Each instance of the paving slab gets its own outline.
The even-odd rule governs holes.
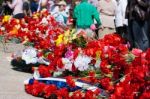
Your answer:
[[[0,99],[41,99],[39,98],[38,98],[26,93],[24,90],[24,83],[23,85],[24,80],[28,79],[28,78],[32,77],[32,74],[21,72],[13,70],[11,65],[10,64],[11,57],[12,53],[7,53],[9,52],[5,53],[3,50],[3,47],[1,43],[0,45]],[[13,50],[15,49],[15,45],[14,44],[14,49]],[[11,45],[12,46],[13,48],[13,45]]]

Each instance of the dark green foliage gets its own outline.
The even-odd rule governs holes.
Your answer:
[[[87,42],[86,41],[84,37],[83,36],[79,36],[81,37],[75,39],[72,41],[74,45],[75,44],[78,48],[79,47],[83,48],[86,47]]]

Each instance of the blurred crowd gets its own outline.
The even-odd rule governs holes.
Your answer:
[[[7,15],[7,14],[11,15],[15,18],[20,19],[25,17],[26,16],[31,16],[33,13],[41,11],[43,9],[47,9],[50,14],[54,16],[57,22],[64,26],[66,26],[72,24],[76,27],[78,31],[83,30],[85,30],[87,34],[85,34],[91,38],[103,38],[106,34],[117,33],[124,38],[130,43],[131,48],[139,48],[143,50],[146,50],[150,45],[150,0],[4,0],[2,4],[2,6],[0,12],[1,15]]]

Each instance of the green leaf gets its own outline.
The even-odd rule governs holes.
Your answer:
[[[0,36],[0,42],[2,42],[4,37],[2,36]]]
[[[72,43],[76,45],[78,47],[82,47],[82,48],[86,47],[87,42],[86,41],[84,37],[82,36],[80,36],[80,37],[73,40]]]
[[[28,42],[23,45],[27,46],[34,46],[34,43],[32,42]]]

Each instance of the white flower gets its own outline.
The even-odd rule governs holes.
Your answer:
[[[25,60],[26,64],[27,64],[34,63],[32,64],[37,63],[37,58],[38,60],[37,56],[37,52],[35,48],[28,48],[24,50],[22,54],[22,59]]]
[[[4,31],[5,29],[5,27],[1,27],[1,30]]]
[[[40,33],[39,29],[37,28],[35,32],[38,34],[39,33]]]
[[[91,62],[92,58],[85,55],[77,55],[79,56],[75,59],[74,64],[77,69],[81,71],[87,70],[89,67],[89,63]]]
[[[67,70],[72,71],[72,62],[67,58],[62,58],[62,61],[64,65],[64,69]]]
[[[47,18],[44,17],[41,22],[41,24],[48,24],[48,22]]]

